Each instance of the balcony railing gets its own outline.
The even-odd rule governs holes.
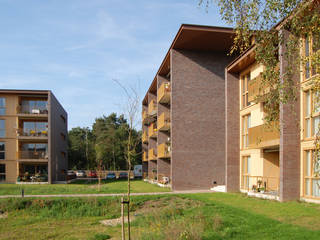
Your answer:
[[[159,103],[168,104],[170,103],[171,87],[170,83],[162,83],[157,92],[157,99]]]
[[[150,150],[149,148],[148,155],[148,160],[156,160],[157,158],[157,156],[154,149],[152,147]]]
[[[142,114],[142,121],[144,124],[148,122],[148,116],[147,111],[143,111]]]
[[[27,130],[19,129],[17,132],[18,137],[48,137],[48,131],[46,130]]]
[[[156,138],[157,136],[157,128],[155,124],[153,123],[151,124],[150,125],[148,129],[148,134],[149,138]]]
[[[18,105],[17,108],[17,112],[18,114],[39,115],[41,114],[46,115],[48,114],[48,110],[47,107],[37,107],[25,105]]]
[[[276,124],[271,125],[273,126],[268,126],[265,124],[254,127],[252,127],[248,129],[249,143],[249,147],[252,148],[262,148],[266,147],[279,145],[280,137],[280,135],[278,129],[276,129]]]
[[[142,159],[144,161],[148,161],[147,152],[145,152],[147,151],[143,152]]]
[[[157,154],[158,158],[170,158],[171,156],[171,152],[170,145],[166,143],[161,143],[163,144],[158,145],[157,150]]]
[[[252,176],[245,174],[244,173],[241,177],[241,189],[244,190],[253,192],[257,192],[275,195],[278,195],[279,191],[280,181],[279,177],[261,176]]]
[[[156,116],[157,112],[157,105],[155,101],[153,100],[151,100],[148,106],[148,115],[152,117]]]
[[[148,142],[148,138],[147,131],[144,131],[142,135],[142,141],[143,143],[147,143]]]
[[[45,151],[33,151],[28,150],[24,151],[19,151],[18,154],[18,159],[37,159],[41,160],[41,159],[43,160],[48,159],[48,153]]]
[[[164,112],[159,116],[157,124],[159,132],[160,131],[166,131],[170,130],[170,116],[169,112]]]

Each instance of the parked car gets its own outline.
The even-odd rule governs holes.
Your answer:
[[[86,172],[83,170],[79,170],[76,172],[76,176],[79,177],[86,177]]]
[[[76,178],[76,173],[72,170],[68,170],[67,173],[67,180],[71,180]]]
[[[116,178],[116,174],[113,172],[109,172],[106,177],[107,180],[115,180]]]
[[[97,174],[96,171],[92,170],[90,170],[88,174],[88,177],[93,178],[97,178]]]
[[[119,177],[119,179],[128,179],[128,173],[126,172],[120,172]]]

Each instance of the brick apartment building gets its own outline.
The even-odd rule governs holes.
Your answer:
[[[173,190],[196,189],[208,189],[216,185],[225,185],[225,154],[224,150],[225,144],[225,67],[234,59],[227,55],[233,42],[233,30],[228,28],[213,27],[192,25],[182,25],[177,34],[146,94],[142,103],[143,157],[144,170],[150,178],[161,180],[165,177],[169,178]]]
[[[56,181],[64,181],[67,168],[67,113],[55,97],[51,91],[33,90],[0,90],[0,181],[8,183],[25,182],[45,182],[52,183]]]

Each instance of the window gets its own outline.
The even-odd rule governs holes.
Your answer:
[[[250,115],[246,115],[242,117],[242,148],[247,148],[249,145],[249,140],[248,129],[250,128],[251,122],[251,115],[249,114]]]
[[[5,164],[0,164],[0,181],[5,181],[6,179],[6,169]]]
[[[64,158],[66,158],[66,153],[62,151],[61,152],[61,156]]]
[[[243,108],[249,106],[250,104],[250,102],[248,100],[248,86],[250,79],[250,73],[249,73],[245,75],[244,74],[241,78],[242,86],[242,106]]]
[[[46,122],[23,122],[23,134],[27,136],[47,136],[48,132],[48,123]]]
[[[64,123],[66,122],[66,118],[62,115],[60,115],[61,118]]]
[[[242,172],[241,183],[242,189],[245,189],[249,190],[250,182],[250,175],[251,161],[251,157],[249,156],[246,156],[242,157],[242,168],[241,166]]]
[[[0,142],[0,160],[4,160],[5,158],[5,143],[4,142]]]
[[[312,62],[310,58],[312,54],[319,50],[319,36],[317,35],[312,35],[310,34],[309,36],[307,35],[304,40],[304,55],[306,58],[306,60],[304,74],[305,79],[307,79],[315,75],[317,72],[316,66],[312,65]]]
[[[0,115],[5,115],[6,110],[5,106],[6,108],[6,99],[4,98],[0,98]]]
[[[0,119],[0,138],[4,138],[5,136],[5,120]]]
[[[61,139],[65,141],[66,139],[66,135],[62,133],[61,134]]]
[[[47,101],[45,100],[22,100],[21,105],[22,105],[21,108],[22,113],[33,114],[46,114],[48,113],[47,108]]]
[[[305,109],[305,114],[304,119],[305,117],[304,126],[304,137],[307,138],[314,136],[318,133],[320,124],[320,107],[317,103],[320,99],[320,97],[310,90],[306,91],[305,91],[304,95],[305,103],[304,107]]]
[[[317,177],[320,171],[318,164],[317,165],[318,160],[314,161],[315,156],[315,152],[312,150],[307,150],[306,152],[305,150],[304,172],[304,195],[306,196],[315,197],[319,197],[320,199],[320,177]],[[320,157],[319,155],[318,158]]]

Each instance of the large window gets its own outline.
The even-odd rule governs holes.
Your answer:
[[[25,143],[23,144],[22,145],[22,150],[20,154],[20,158],[25,159],[44,159],[48,157],[47,154],[48,145],[45,143]]]
[[[48,113],[47,108],[47,101],[45,100],[22,100],[22,110],[21,108],[22,113],[40,114],[44,114]]]
[[[241,185],[242,189],[246,189],[249,190],[250,176],[251,158],[250,156],[245,156],[243,157],[242,158],[242,162],[241,166],[242,172],[241,181]]]
[[[305,196],[316,197],[320,197],[320,179],[319,174],[320,172],[319,165],[316,163],[320,160],[315,160],[314,150],[308,150],[306,151],[305,151],[304,172],[304,194]],[[320,157],[319,155],[318,158]]]
[[[305,138],[309,138],[314,136],[318,133],[319,129],[320,119],[320,107],[318,103],[319,96],[315,93],[310,90],[304,92],[305,105],[304,108],[305,113],[304,119],[305,117],[304,126],[304,136]]]
[[[5,164],[0,164],[0,181],[5,181],[6,179],[6,169]]]
[[[31,136],[39,136],[44,135],[45,137],[48,133],[48,123],[46,122],[23,122],[23,131],[24,135]]]
[[[310,56],[314,53],[319,49],[319,36],[317,35],[313,35],[309,34],[311,35],[305,37],[304,42],[304,55],[307,59],[305,60],[307,60],[305,64],[304,77],[306,79],[308,79],[313,76],[317,73],[316,67],[313,65],[312,67],[312,62]]]
[[[242,148],[248,148],[249,144],[249,136],[248,132],[251,124],[251,115],[249,114],[250,115],[246,115],[242,117]]]
[[[250,79],[250,73],[247,74],[242,76],[241,75],[242,95],[242,106],[243,108],[249,106],[250,104],[250,102],[248,100],[248,87]]]
[[[0,160],[4,160],[5,158],[5,143],[4,142],[0,142]]]
[[[0,115],[5,115],[6,113],[6,99],[1,97],[0,100]]]
[[[4,138],[5,136],[6,131],[5,130],[5,120],[1,119],[0,120],[0,138]]]

